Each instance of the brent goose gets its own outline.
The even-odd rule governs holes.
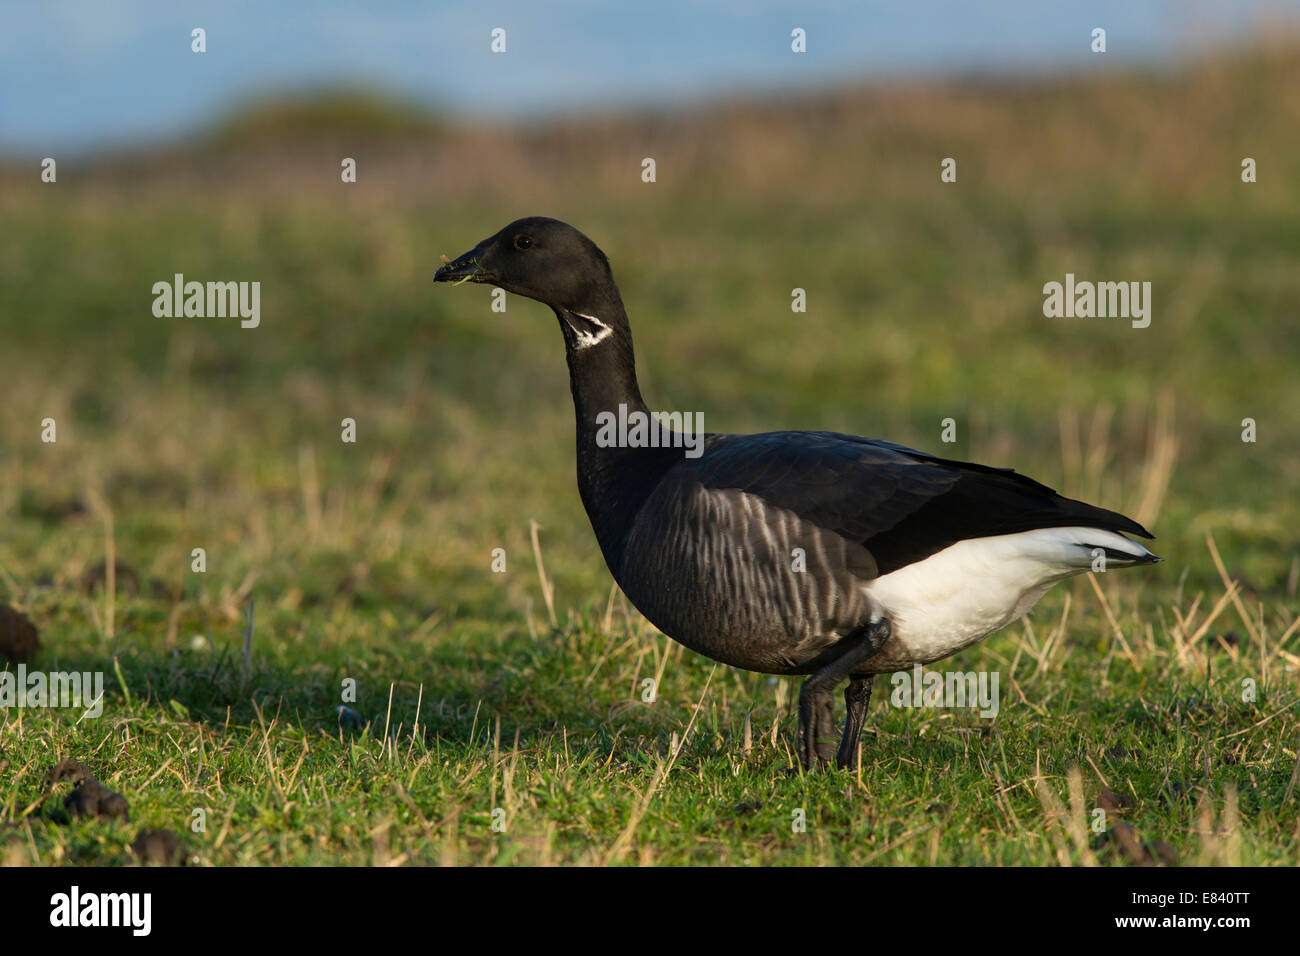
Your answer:
[[[552,307],[564,338],[576,416],[578,489],[607,565],[627,597],[659,630],[693,650],[732,666],[772,674],[807,674],[799,699],[799,756],[807,769],[835,760],[840,767],[854,768],[874,675],[938,661],[992,634],[1027,612],[1054,582],[1088,570],[1102,554],[1107,568],[1152,563],[1160,559],[1121,532],[1152,538],[1147,529],[1119,514],[1067,498],[1012,470],[944,459],[890,442],[837,433],[794,431],[746,435],[706,434],[697,458],[682,453],[693,439],[634,448],[600,439],[611,415],[649,414],[638,387],[629,322],[605,255],[590,239],[565,222],[534,216],[516,221],[436,271],[435,281],[488,283]],[[832,690],[846,679],[847,720],[837,749]]]

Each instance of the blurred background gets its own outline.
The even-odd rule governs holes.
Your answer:
[[[259,623],[286,656],[356,655],[359,636],[406,633],[438,616],[450,657],[487,635],[517,633],[540,604],[528,532],[534,517],[561,607],[605,609],[610,583],[573,486],[572,415],[560,337],[546,308],[512,297],[505,315],[489,311],[489,289],[434,287],[433,269],[517,217],[542,214],[574,222],[608,252],[632,319],[644,392],[652,408],[702,411],[709,430],[831,429],[890,438],[941,454],[1015,468],[1150,524],[1170,565],[1144,583],[1163,601],[1220,581],[1204,544],[1210,532],[1251,594],[1269,609],[1296,598],[1300,407],[1300,3],[1126,2],[1060,5],[1025,2],[532,4],[138,3],[47,2],[7,8],[0,51],[0,599],[26,607],[47,633],[88,647],[126,633],[147,653],[165,654],[204,628],[239,633],[245,599],[260,594]],[[1082,279],[1151,281],[1152,322],[1044,318],[1042,286],[1070,272]],[[173,277],[261,282],[261,327],[244,330],[234,319],[154,317],[152,284]],[[85,600],[111,564],[124,597],[107,611]],[[494,547],[506,547],[515,574],[487,573]],[[195,546],[210,556],[201,584],[187,570]],[[358,443],[340,442],[340,421],[356,419]],[[957,159],[957,183],[940,183],[943,158]],[[792,288],[807,290],[807,313],[791,313]],[[40,442],[42,419],[57,420],[57,443]],[[1242,158],[1257,160],[1258,182],[1241,182]],[[342,159],[356,159],[357,182],[340,182]],[[957,443],[939,441],[944,418],[957,422]],[[1242,443],[1242,419],[1257,421],[1257,443]],[[806,30],[807,53],[792,53],[792,29]],[[1106,29],[1106,53],[1090,51],[1095,27]],[[57,182],[41,181],[44,158],[57,160]],[[205,29],[206,53],[191,52],[193,28]],[[506,52],[491,52],[493,29],[505,29]],[[644,158],[656,160],[656,182],[641,181]]]

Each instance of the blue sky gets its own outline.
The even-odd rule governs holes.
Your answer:
[[[979,71],[1013,72],[1160,64],[1179,54],[1242,39],[1280,18],[1300,21],[1300,0],[1125,0],[1073,3],[1051,0],[911,0],[775,3],[764,0],[705,0],[473,2],[293,0],[0,0],[0,149],[38,152],[146,142],[200,127],[240,100],[284,88],[357,85],[398,92],[453,113],[510,119],[635,104],[684,102],[738,91],[765,94],[859,78]],[[1103,60],[1088,51],[1089,33],[1096,25],[1107,28],[1109,51]],[[797,26],[807,30],[808,53],[790,52],[790,30]],[[507,30],[507,53],[489,52],[490,31],[496,26]],[[208,53],[190,52],[190,29],[206,28]]]

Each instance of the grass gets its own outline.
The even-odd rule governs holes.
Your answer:
[[[261,112],[188,150],[60,162],[58,185],[41,185],[24,165],[0,168],[0,522],[0,601],[22,609],[41,629],[37,668],[105,673],[105,715],[10,709],[0,715],[0,861],[123,865],[140,826],[175,829],[202,864],[1129,864],[1135,856],[1088,829],[1103,801],[1149,845],[1163,840],[1182,863],[1297,864],[1298,716],[1300,385],[1296,379],[1300,179],[1292,53],[1263,52],[1165,77],[1071,78],[1052,85],[850,91],[818,101],[505,131],[417,121],[364,122],[356,186],[337,183],[342,127],[310,135],[333,111],[299,109],[291,142],[277,142]],[[577,223],[609,252],[637,334],[643,388],[653,408],[701,410],[711,431],[823,428],[879,435],[944,454],[1007,465],[1152,525],[1164,565],[1059,585],[1028,618],[942,666],[999,673],[1003,707],[992,721],[965,711],[895,708],[878,680],[858,774],[802,775],[792,759],[794,683],[713,665],[658,634],[613,591],[573,486],[572,421],[559,339],[548,312],[519,298],[493,314],[487,288],[433,288],[432,270],[513,218],[550,213]],[[1153,324],[1043,318],[1041,286],[1065,274],[1153,282]],[[150,286],[172,276],[262,281],[262,327],[241,331],[237,320],[153,318]],[[131,823],[63,820],[62,792],[43,795],[43,776],[60,757],[75,757],[131,802]],[[361,726],[340,727],[337,712],[350,679]],[[959,157],[959,184],[939,185],[939,158]],[[1240,156],[1259,159],[1260,183],[1239,182]],[[656,155],[661,182],[640,183],[641,156]],[[807,289],[809,312],[790,313],[792,288]],[[39,441],[43,418],[57,420],[58,442]],[[956,444],[939,441],[946,417],[959,424]],[[357,420],[357,443],[339,441],[346,417]],[[1240,441],[1245,417],[1257,420],[1258,442]],[[206,549],[207,571],[190,570],[194,547]]]

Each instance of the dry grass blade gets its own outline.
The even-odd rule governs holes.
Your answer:
[[[99,514],[103,522],[105,535],[105,604],[103,628],[104,636],[111,641],[115,635],[116,550],[113,510],[98,489],[92,484],[87,487],[86,496],[93,510]]]
[[[553,628],[558,627],[558,620],[554,603],[554,584],[546,575],[539,540],[539,523],[534,519],[530,519],[530,534],[537,570],[550,623]]]
[[[1206,541],[1216,568],[1244,625],[1257,645],[1263,640],[1251,616],[1246,610],[1239,596],[1239,589],[1236,582],[1229,577],[1212,535],[1207,532]]]
[[[1063,821],[1067,816],[1063,806],[1057,797],[1047,785],[1045,780],[1037,770],[1034,779],[1036,791],[1047,818],[1045,828],[1054,847],[1059,865],[1063,867],[1071,867],[1071,861],[1067,846],[1061,835],[1062,826],[1052,826],[1056,822]]]
[[[1155,523],[1165,496],[1178,454],[1178,443],[1173,424],[1173,393],[1167,390],[1159,396],[1155,420],[1151,432],[1149,452],[1144,471],[1142,495],[1132,517],[1140,524],[1149,527]]]
[[[1084,865],[1090,867],[1096,867],[1098,862],[1089,845],[1082,788],[1081,772],[1078,766],[1074,766],[1070,770],[1067,778],[1071,809],[1067,819],[1070,834],[1078,854]]]
[[[319,538],[323,521],[323,509],[321,491],[314,448],[311,444],[302,443],[298,450],[300,478],[304,512],[310,537],[314,541]]]
[[[1135,669],[1139,669],[1139,663],[1123,634],[1122,630],[1103,592],[1098,583],[1094,573],[1088,572],[1087,577],[1099,599],[1106,617],[1116,638],[1118,644],[1123,652]]]

